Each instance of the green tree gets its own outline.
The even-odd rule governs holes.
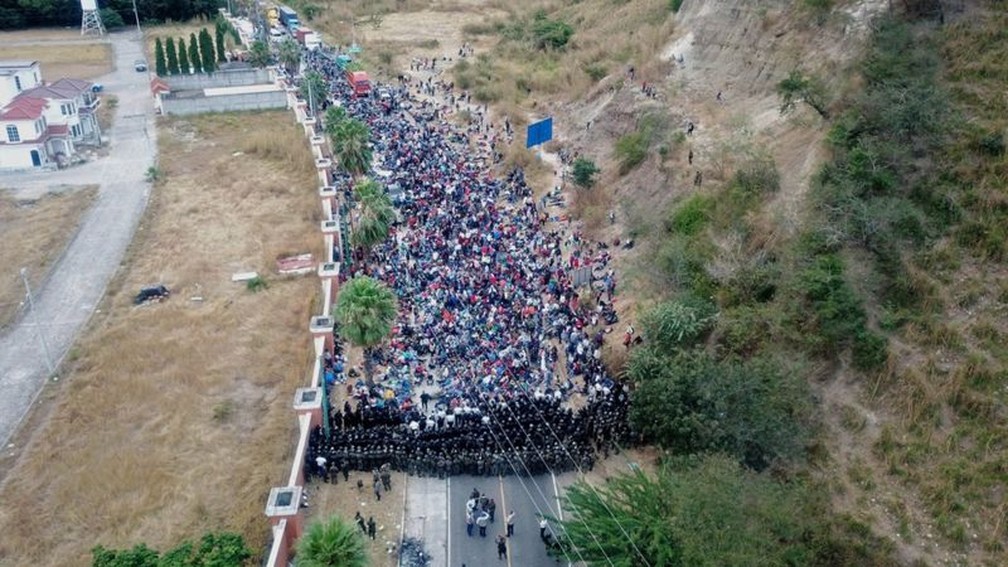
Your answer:
[[[293,77],[297,73],[301,58],[301,46],[291,38],[287,38],[280,42],[278,49],[278,59],[288,75]]]
[[[262,68],[270,65],[273,60],[273,58],[268,45],[265,41],[257,40],[251,44],[248,56],[248,62],[253,66]]]
[[[333,516],[327,521],[315,521],[297,543],[296,559],[298,567],[367,567],[368,561],[363,535],[357,527],[337,516]]]
[[[369,146],[370,133],[366,124],[356,119],[350,118],[339,123],[330,139],[334,155],[342,167],[352,175],[357,176],[364,174],[370,167],[372,152]]]
[[[385,188],[375,181],[368,179],[363,179],[354,186],[354,193],[359,208],[357,221],[352,231],[352,241],[355,246],[361,247],[368,251],[388,237],[391,226],[395,219],[395,213],[390,199]]]
[[[589,188],[593,186],[595,182],[594,176],[600,171],[593,161],[584,157],[578,157],[573,164],[572,171],[575,184],[583,188]]]
[[[309,108],[320,109],[326,100],[328,95],[328,86],[326,81],[322,75],[315,71],[310,71],[304,76],[300,86],[300,96],[309,103]]]
[[[780,111],[782,115],[794,110],[797,102],[804,102],[812,108],[824,119],[829,119],[827,92],[821,80],[813,76],[807,76],[797,69],[791,71],[787,77],[778,83],[777,88],[778,93],[781,98],[781,104]]]
[[[216,68],[217,59],[214,52],[214,44],[213,39],[206,28],[202,28],[198,37],[201,60],[201,66],[204,73],[212,73]]]
[[[125,21],[119,13],[110,8],[101,8],[99,12],[103,25],[109,30],[115,30],[125,27]]]
[[[342,287],[334,309],[334,314],[340,325],[341,333],[346,340],[364,349],[365,359],[365,373],[369,384],[373,384],[373,362],[370,355],[370,349],[380,344],[389,334],[397,315],[398,306],[394,293],[383,283],[368,276],[356,276]]]
[[[178,63],[181,74],[188,74],[192,73],[192,68],[189,59],[188,52],[185,45],[184,38],[180,38],[178,44]]]
[[[188,56],[195,73],[204,73],[203,65],[203,61],[201,57],[197,38],[195,33],[190,33],[190,41],[188,47]]]
[[[341,106],[333,105],[326,110],[323,119],[324,131],[330,139],[334,136],[340,124],[347,119],[347,114],[345,108]]]
[[[638,431],[648,440],[679,454],[697,454],[709,452],[726,452],[750,468],[761,471],[775,462],[801,457],[812,423],[811,401],[805,382],[796,371],[771,360],[721,361],[704,352],[689,352],[667,357],[654,344],[633,351],[628,367],[628,375],[636,384],[629,418]]]
[[[709,302],[689,295],[675,300],[661,303],[646,313],[642,320],[642,326],[649,341],[665,353],[672,353],[679,349],[696,344],[711,328],[715,318],[716,307]]]
[[[741,469],[729,456],[709,456],[701,459],[676,459],[661,467],[654,476],[637,471],[616,475],[594,489],[581,480],[567,490],[565,508],[569,513],[561,524],[561,532],[571,546],[565,551],[570,560],[577,561],[581,556],[591,567],[649,565],[653,567],[776,566],[826,565],[827,558],[818,556],[820,549],[819,534],[823,533],[823,504],[801,485],[783,485],[766,476]]]
[[[166,42],[166,58],[167,70],[169,75],[175,75],[180,74],[180,66],[173,37],[169,37]]]
[[[227,61],[225,40],[226,26],[221,20],[218,20],[215,27],[215,38],[217,57],[218,62],[223,63]]]
[[[92,549],[92,567],[234,567],[242,565],[253,556],[241,535],[225,532],[217,533],[211,532],[203,535],[198,546],[189,541],[185,541],[161,555],[155,550],[149,548],[144,544],[139,544],[128,550],[109,550],[100,545]]]
[[[155,64],[156,74],[160,77],[166,76],[168,73],[168,68],[166,63],[164,47],[161,41],[160,37],[157,37],[155,45]]]
[[[564,48],[574,33],[573,27],[561,20],[552,20],[547,17],[544,11],[540,11],[535,14],[531,26],[533,41],[536,48],[541,50],[552,49],[560,49]]]

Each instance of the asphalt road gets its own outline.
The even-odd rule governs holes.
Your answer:
[[[551,474],[534,477],[480,477],[458,476],[443,480],[409,477],[404,515],[405,535],[423,539],[427,550],[431,557],[431,567],[484,567],[496,565],[502,567],[556,567],[564,564],[548,556],[539,534],[540,516],[561,517],[558,505],[558,494],[574,480],[573,474],[554,478]],[[474,488],[494,499],[497,505],[495,522],[488,527],[486,538],[479,536],[478,528],[474,527],[472,536],[467,536],[465,520],[466,501]],[[507,511],[513,509],[515,513],[515,534],[507,540],[508,558],[499,560],[496,545],[496,535],[505,533]]]
[[[37,319],[28,314],[8,328],[0,338],[0,442],[5,445],[37,397],[50,374],[39,332],[45,334],[50,360],[55,365],[64,357],[103,296],[109,281],[118,268],[148,201],[151,186],[145,180],[146,170],[154,163],[156,152],[153,105],[148,86],[149,75],[133,70],[133,61],[142,57],[142,45],[133,31],[110,35],[116,70],[96,80],[105,85],[106,93],[119,97],[112,128],[105,133],[109,141],[109,155],[93,162],[61,171],[0,175],[0,186],[16,188],[15,196],[27,196],[65,185],[99,184],[97,200],[83,218],[79,230],[52,269],[43,286],[35,292]],[[17,266],[1,266],[1,270],[18,270]]]

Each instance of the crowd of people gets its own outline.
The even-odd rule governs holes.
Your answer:
[[[398,85],[382,87],[382,96],[354,97],[337,64],[335,52],[325,47],[306,53],[307,66],[327,77],[331,99],[369,126],[375,156],[374,175],[383,185],[397,187],[395,202],[399,219],[387,241],[352,262],[349,276],[364,273],[386,282],[398,297],[401,314],[385,346],[372,353],[380,374],[373,385],[361,379],[349,381],[350,400],[329,414],[329,427],[314,430],[307,457],[310,471],[331,476],[331,471],[393,469],[425,476],[523,474],[591,468],[597,458],[636,441],[627,419],[629,393],[626,386],[606,373],[600,350],[617,317],[612,305],[616,282],[606,244],[591,242],[551,221],[543,203],[537,203],[520,167],[499,178],[491,174],[501,155],[496,146],[512,131],[510,123],[494,123],[484,107],[473,105],[467,93],[433,100],[424,93],[442,94],[433,82],[401,77]],[[345,360],[340,352],[326,358],[331,384],[343,380]],[[572,272],[591,270],[592,293],[581,294],[574,284]],[[456,126],[448,117],[459,108],[471,112],[469,127]],[[326,461],[325,472],[316,465],[319,456]]]

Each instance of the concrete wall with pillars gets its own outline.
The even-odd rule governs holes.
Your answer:
[[[297,391],[294,406],[299,433],[286,488],[303,489],[305,460],[311,431],[323,421],[321,404],[317,407],[298,402],[300,394],[308,389],[318,389],[323,379],[323,352],[332,352],[334,345],[332,329],[331,309],[338,292],[341,274],[341,265],[333,262],[333,248],[345,236],[340,233],[336,211],[339,207],[339,194],[332,186],[331,151],[325,138],[315,134],[314,119],[307,116],[305,103],[299,99],[297,91],[288,85],[284,79],[277,79],[287,107],[291,109],[296,123],[303,124],[305,135],[311,146],[320,184],[318,190],[324,221],[317,226],[328,249],[317,271],[322,297],[321,313],[311,319],[308,330],[311,335],[315,361],[312,367],[311,382]],[[265,563],[266,567],[286,567],[293,555],[294,546],[304,529],[303,511],[286,515],[271,508],[268,501],[266,510],[273,529],[273,543]],[[286,487],[274,488],[273,493]]]

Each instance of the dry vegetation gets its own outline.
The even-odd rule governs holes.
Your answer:
[[[113,65],[111,48],[109,44],[96,42],[80,43],[47,43],[43,41],[37,44],[23,44],[15,42],[6,43],[4,40],[8,34],[1,34],[0,39],[0,60],[36,60],[40,62],[43,77],[48,83],[65,77],[93,80],[112,71]],[[11,32],[17,34],[32,35],[27,32]],[[26,37],[25,41],[32,41]]]
[[[831,125],[806,109],[781,119],[775,85],[790,69],[800,67],[823,77],[839,112],[864,86],[855,72],[872,9],[885,3],[825,2],[819,12],[787,2],[687,4],[673,17],[669,2],[656,0],[618,2],[588,0],[573,3],[543,2],[443,4],[407,1],[404,14],[386,14],[377,28],[364,31],[367,62],[384,73],[414,56],[453,56],[453,40],[474,42],[478,54],[441,76],[511,118],[520,133],[525,117],[553,114],[564,148],[591,156],[603,169],[595,189],[576,194],[571,211],[592,236],[607,239],[634,237],[645,243],[629,253],[616,252],[622,276],[621,312],[633,319],[637,307],[669,293],[667,267],[687,261],[688,250],[661,249],[661,238],[674,208],[696,193],[722,201],[738,169],[753,159],[772,159],[780,175],[779,188],[762,202],[744,207],[723,206],[740,215],[722,223],[728,230],[709,239],[717,254],[705,268],[775,254],[782,265],[802,258],[793,248],[809,217],[808,190],[820,165],[832,156],[823,141]],[[834,504],[856,530],[872,530],[893,542],[902,561],[1003,565],[1008,536],[1005,490],[1004,383],[1006,363],[1004,309],[1008,296],[1004,269],[1003,183],[1005,176],[1003,91],[1005,10],[995,2],[953,3],[938,47],[958,108],[970,117],[962,139],[949,147],[957,176],[971,189],[951,198],[967,208],[970,220],[927,249],[905,252],[905,286],[920,299],[913,312],[879,302],[874,260],[862,252],[845,250],[846,278],[866,310],[870,329],[889,338],[889,362],[881,373],[857,372],[843,352],[816,359],[807,373],[824,409],[823,455],[815,456],[819,475],[829,486]],[[534,50],[523,35],[536,8],[572,26],[575,32],[565,50]],[[787,305],[780,305],[762,321],[741,310],[724,319],[725,331],[754,336],[755,345],[788,331]],[[462,26],[462,36],[426,46],[401,34],[399,22],[422,18],[424,29],[442,29],[452,18]],[[622,175],[617,142],[647,131],[641,162]],[[625,79],[628,66],[635,66],[637,87],[643,79],[659,87],[658,101],[648,100]],[[349,28],[323,16],[321,27],[339,38],[349,37]],[[689,118],[700,126],[697,135],[685,140],[674,135]],[[359,22],[391,7],[357,4]],[[532,163],[527,152],[508,150],[508,163]],[[669,65],[669,55],[686,52],[685,65]],[[692,188],[696,170],[705,172],[702,190]],[[618,212],[615,227],[605,220],[609,209]],[[691,148],[697,156],[693,168],[685,160]],[[328,2],[328,6],[348,10],[346,2]],[[726,94],[723,104],[713,99],[720,89]]]
[[[0,272],[0,330],[10,323],[17,313],[25,292],[19,273],[21,267],[27,268],[30,282],[35,288],[45,279],[53,263],[60,255],[75,233],[84,214],[89,208],[97,192],[97,187],[89,186],[81,188],[67,188],[59,192],[50,193],[38,199],[22,200],[0,191],[0,266],[4,266]]]
[[[0,491],[5,504],[0,511],[0,565],[87,565],[91,546],[127,547],[142,541],[161,549],[208,530],[234,529],[244,534],[253,549],[261,549],[269,535],[261,512],[270,487],[283,482],[289,469],[296,423],[290,408],[292,390],[304,383],[309,349],[305,328],[318,286],[316,278],[283,279],[271,276],[277,256],[320,249],[314,230],[319,219],[314,169],[304,136],[284,111],[164,120],[159,127],[160,166],[163,173],[125,264],[85,335],[72,350],[64,379],[43,393],[50,416],[37,429]],[[168,302],[135,307],[130,300],[138,287],[163,281],[174,293]],[[256,294],[229,280],[233,271],[258,270],[270,285]]]

